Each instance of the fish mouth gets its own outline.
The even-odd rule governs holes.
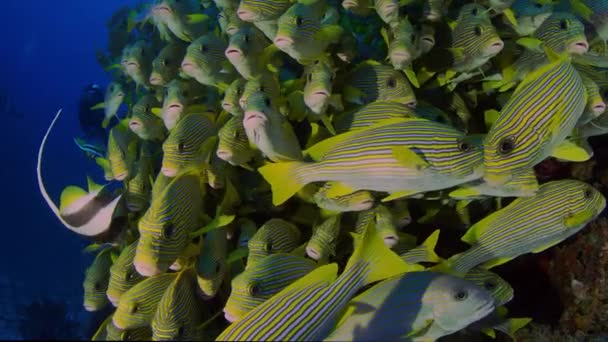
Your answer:
[[[388,17],[392,15],[398,14],[398,5],[397,7],[394,3],[390,3],[385,6],[381,10],[384,17]]]
[[[342,2],[342,6],[343,8],[349,10],[347,9],[352,9],[358,7],[358,3],[356,1],[350,0],[346,0]]]
[[[238,32],[238,27],[235,27],[234,26],[226,28],[226,33],[229,35],[233,35]]]
[[[289,47],[293,45],[294,43],[293,39],[286,36],[280,36],[278,35],[274,38],[273,43],[280,49],[284,49]]]
[[[162,273],[162,271],[155,265],[150,264],[136,260],[134,260],[133,264],[134,266],[136,271],[141,275],[145,277],[149,277]]]
[[[172,11],[170,7],[166,5],[162,4],[158,5],[153,8],[153,14],[158,15],[171,15],[172,13]]]
[[[93,305],[89,304],[84,304],[84,307],[86,311],[91,312],[96,311],[96,309]]]
[[[196,65],[193,63],[187,60],[184,60],[181,65],[181,67],[183,71],[188,73],[192,72],[196,69]]]
[[[320,97],[330,97],[330,95],[327,91],[323,90],[319,90],[312,93],[313,96]]]
[[[306,247],[306,252],[309,257],[315,260],[319,260],[321,257],[320,253],[314,248],[308,247]]]
[[[405,103],[404,104],[404,105],[412,109],[415,109],[417,105],[417,101],[415,100],[411,100],[413,101],[409,101]]]
[[[237,16],[243,21],[251,22],[252,21],[255,19],[255,16],[253,12],[248,10],[239,9],[237,12]]]
[[[224,316],[227,321],[231,323],[233,323],[238,320],[238,318],[230,313],[224,309]]]
[[[369,199],[359,203],[356,207],[357,211],[360,211],[369,209],[374,205],[374,201],[373,199]]]
[[[266,117],[261,112],[257,111],[249,111],[245,113],[244,124],[249,124],[251,120],[252,121],[257,119],[263,122],[266,122]]]
[[[399,238],[395,235],[390,235],[383,238],[384,243],[387,247],[391,248],[397,244],[399,240]]]
[[[504,42],[501,40],[497,40],[488,47],[486,51],[486,56],[489,57],[493,56],[499,53],[504,47]]]
[[[129,128],[134,132],[136,132],[142,129],[143,127],[142,123],[138,120],[133,119],[129,121]]]
[[[160,75],[156,74],[152,74],[150,77],[149,81],[151,85],[156,85],[158,86],[163,84],[164,83],[162,78]]]
[[[216,155],[221,159],[225,161],[227,161],[232,158],[233,154],[231,151],[224,149],[220,149],[218,148],[217,152],[216,150]]]
[[[235,58],[243,56],[243,52],[236,48],[231,48],[229,47],[225,52],[226,57],[230,59],[231,58]]]
[[[585,40],[578,40],[580,41],[576,41],[569,45],[568,50],[569,54],[583,54],[587,52],[588,52],[589,46],[588,42]]]
[[[598,116],[606,111],[606,104],[602,102],[599,102],[592,107],[592,112]]]
[[[119,303],[119,299],[111,295],[107,294],[107,297],[111,304],[115,307],[117,307]]]
[[[230,112],[234,107],[235,106],[231,103],[227,102],[222,102],[222,108],[228,112]]]
[[[411,61],[411,56],[408,52],[404,51],[395,51],[390,54],[390,56],[392,63],[401,67],[405,66],[405,65]]]
[[[116,175],[114,175],[114,179],[118,181],[122,181],[127,178],[128,173],[127,172],[124,172],[120,173]]]
[[[438,21],[441,17],[440,13],[439,13],[435,11],[424,11],[423,16],[424,17],[428,20],[431,21]]]
[[[161,172],[166,176],[171,178],[176,176],[177,174],[177,170],[174,168],[164,166],[164,167],[161,168]]]
[[[183,105],[182,105],[178,103],[172,103],[174,104],[170,104],[167,108],[167,111],[172,112],[177,112],[177,111],[181,112],[183,109]]]
[[[112,320],[113,325],[117,328],[121,330],[125,330],[125,326],[124,326],[118,322],[117,321],[115,317],[113,317]]]

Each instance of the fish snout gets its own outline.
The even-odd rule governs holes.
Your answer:
[[[589,48],[589,44],[586,39],[581,39],[583,40],[578,40],[570,44],[568,48],[568,52],[571,54],[582,54],[587,53]]]
[[[489,46],[487,50],[487,54],[490,55],[495,55],[499,53],[504,47],[504,43],[502,40],[498,39]]]
[[[234,105],[232,103],[228,102],[222,102],[222,108],[227,112],[231,112],[232,108],[233,110]]]
[[[143,128],[143,126],[142,121],[136,118],[132,118],[129,122],[129,129],[135,133],[140,132]]]
[[[361,211],[370,209],[374,204],[375,203],[373,197],[372,199],[368,199],[360,202],[355,205],[355,211]]]
[[[390,53],[390,57],[391,61],[392,64],[401,68],[410,63],[412,58],[411,54],[403,49],[398,49],[400,50],[395,50]]]
[[[241,49],[231,46],[229,46],[225,51],[225,55],[229,60],[230,61],[236,61],[242,59],[244,55]]]
[[[137,257],[136,257],[133,263],[134,266],[136,271],[141,275],[145,277],[150,277],[162,273],[162,272],[157,266],[137,259]]]
[[[242,21],[251,22],[255,20],[255,16],[253,12],[253,11],[245,9],[239,8],[237,12],[237,15]]]
[[[409,101],[404,103],[404,105],[410,108],[415,109],[417,105],[417,101],[415,100],[411,100]]]
[[[91,312],[96,311],[96,307],[93,305],[89,303],[86,303],[85,301],[84,305],[83,305],[86,311]]]
[[[191,73],[195,71],[196,67],[196,65],[188,58],[184,58],[184,59],[181,64],[181,69],[186,73]]]
[[[161,171],[165,176],[170,177],[175,177],[177,174],[177,169],[171,167],[163,166],[161,169]]]
[[[593,104],[592,108],[592,112],[597,116],[601,115],[602,114],[606,111],[606,104],[602,101],[598,101],[597,103]]]
[[[115,307],[117,307],[119,303],[119,298],[115,297],[115,296],[108,293],[106,293],[107,297],[111,304]]]
[[[293,39],[284,35],[278,35],[274,38],[273,43],[280,49],[285,49],[291,47],[294,43]]]
[[[163,80],[160,74],[156,73],[152,73],[150,76],[149,80],[149,84],[159,86],[164,84]]]
[[[342,3],[342,7],[347,10],[351,9],[359,7],[358,6],[358,2],[353,0],[344,0]]]
[[[306,252],[309,257],[313,259],[318,261],[321,257],[320,253],[318,252],[316,248],[308,247],[307,245],[306,250]]]
[[[383,238],[384,243],[387,247],[391,248],[397,244],[399,240],[398,236],[394,235],[388,235]]]
[[[225,161],[226,161],[230,160],[233,156],[233,152],[225,148],[218,148],[217,152],[216,150],[216,155],[221,159]]]
[[[118,181],[122,181],[126,179],[128,175],[128,172],[124,171],[126,172],[119,173],[114,175],[114,179]]]
[[[238,320],[238,318],[230,313],[224,309],[224,316],[227,321],[231,323],[233,323]]]

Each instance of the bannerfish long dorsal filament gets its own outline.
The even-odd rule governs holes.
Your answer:
[[[37,163],[37,179],[40,192],[52,211],[65,227],[81,235],[88,236],[97,236],[109,231],[116,208],[122,196],[121,194],[114,198],[102,198],[107,196],[99,196],[104,188],[90,189],[88,194],[80,198],[61,210],[56,205],[50,197],[43,183],[41,171],[41,163],[45,145],[48,137],[54,125],[62,112],[60,108],[47,130],[39,147]]]

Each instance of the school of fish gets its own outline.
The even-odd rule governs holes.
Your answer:
[[[608,0],[591,0],[148,0],[134,8],[121,8],[108,24],[111,48],[97,56],[110,77],[103,102],[92,108],[104,108],[103,128],[110,128],[107,146],[95,146],[79,138],[76,145],[94,159],[100,173],[86,176],[88,189],[72,184],[62,190],[58,207],[47,192],[41,173],[45,144],[63,111],[58,110],[39,147],[37,173],[40,192],[63,226],[92,242],[84,251],[96,255],[84,277],[84,308],[90,312],[115,307],[91,339],[96,340],[432,341],[465,329],[495,337],[498,331],[511,337],[532,319],[510,316],[504,305],[517,296],[510,284],[491,269],[528,253],[539,253],[575,235],[605,210],[606,198],[597,188],[576,179],[538,181],[533,168],[550,157],[563,162],[585,162],[595,155],[588,138],[608,133]],[[431,222],[442,209],[456,213],[465,229],[460,238],[470,248],[452,255],[438,255],[435,250],[446,228],[437,225],[429,235],[416,227]],[[471,223],[470,203],[484,203],[484,217]],[[424,208],[422,218],[410,212],[413,206]]]

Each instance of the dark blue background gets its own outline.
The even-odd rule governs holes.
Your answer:
[[[62,0],[44,1],[2,0],[0,7],[0,31],[2,35],[0,53],[0,91],[10,98],[17,110],[23,113],[22,118],[6,113],[0,113],[2,120],[2,163],[0,178],[3,184],[0,260],[0,306],[19,305],[39,296],[53,296],[69,304],[72,316],[85,321],[90,314],[82,311],[82,282],[85,270],[93,256],[83,254],[82,249],[87,241],[63,227],[47,206],[38,190],[36,178],[36,159],[38,145],[46,128],[59,108],[64,108],[64,112],[49,140],[43,162],[43,174],[48,191],[57,204],[63,187],[72,184],[86,187],[86,174],[91,175],[99,184],[104,182],[102,172],[76,148],[72,138],[81,134],[77,118],[78,99],[83,88],[90,82],[96,82],[105,88],[110,79],[96,62],[95,49],[107,47],[107,30],[105,24],[115,10],[124,5],[135,5],[135,0]],[[0,338],[19,337],[5,326],[0,326]]]

